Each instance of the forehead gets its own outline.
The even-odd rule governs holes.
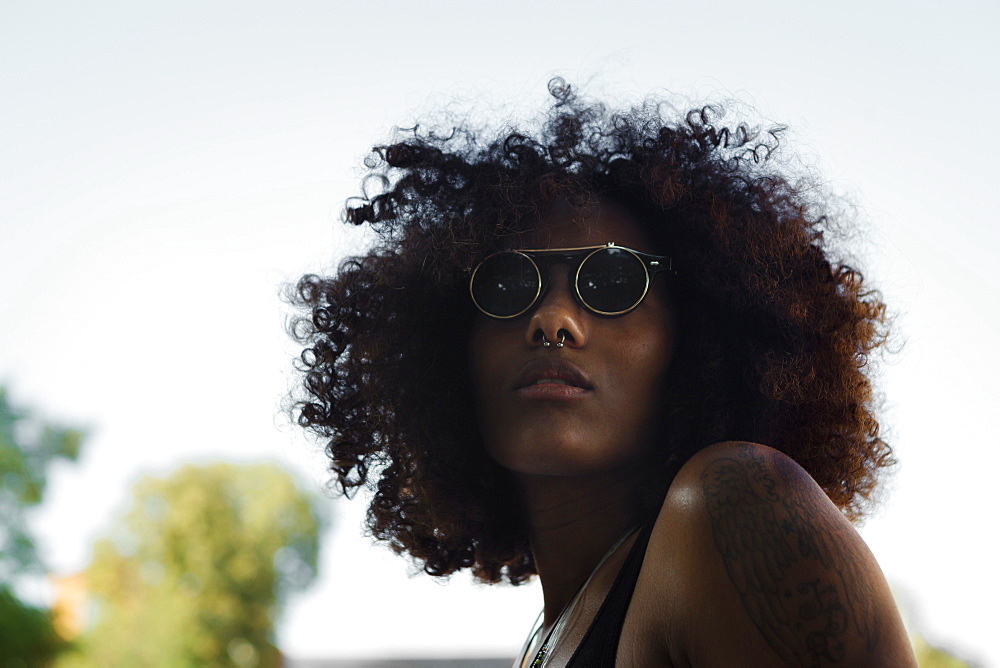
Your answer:
[[[640,251],[654,253],[654,249],[640,222],[622,206],[609,200],[598,199],[584,207],[575,207],[565,202],[556,203],[540,218],[538,227],[527,237],[531,248],[565,248],[602,245],[610,242]]]

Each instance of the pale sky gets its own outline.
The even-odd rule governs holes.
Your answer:
[[[997,110],[1000,12],[995,2],[728,2],[454,2],[115,2],[5,1],[0,6],[0,376],[14,400],[91,431],[80,463],[56,469],[46,505],[36,516],[46,559],[57,573],[84,568],[92,541],[123,506],[131,483],[144,472],[163,473],[189,460],[276,458],[319,487],[325,479],[322,457],[280,415],[294,349],[284,338],[280,286],[305,271],[325,270],[362,241],[338,223],[342,201],[358,192],[361,161],[371,144],[443,107],[498,115],[542,108],[547,80],[557,73],[614,105],[666,91],[696,102],[734,97],[756,108],[760,118],[791,125],[789,150],[821,173],[827,186],[857,201],[867,228],[852,248],[896,315],[899,352],[881,367],[886,432],[901,462],[880,512],[861,530],[903,603],[911,625],[930,639],[990,665],[1000,665],[993,602],[998,599],[995,481],[1000,443],[989,425],[1000,399],[998,233],[996,189],[1000,135],[992,125]],[[336,528],[325,539],[321,578],[310,592],[293,599],[279,629],[279,645],[291,656],[514,654],[541,606],[538,588],[473,587],[460,575],[444,586],[409,574],[408,564],[360,536],[361,504],[329,501]]]

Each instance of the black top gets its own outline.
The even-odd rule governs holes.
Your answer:
[[[629,552],[608,594],[581,642],[567,664],[567,668],[610,668],[614,666],[621,632],[643,561],[654,522],[650,521],[640,532]]]

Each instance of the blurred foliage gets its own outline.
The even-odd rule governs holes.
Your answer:
[[[6,388],[0,387],[0,517],[4,518],[0,526],[0,665],[46,666],[66,644],[54,631],[51,612],[26,604],[17,597],[14,586],[18,578],[28,574],[42,574],[45,569],[39,558],[26,516],[28,509],[42,502],[46,488],[46,479],[50,464],[59,459],[72,461],[78,457],[83,435],[79,430],[63,428],[32,417],[30,412],[11,405]]]
[[[919,668],[973,668],[973,664],[967,662],[938,647],[933,646],[926,641],[923,637],[918,635],[913,638],[913,646],[917,659]]]
[[[90,630],[80,639],[78,651],[60,661],[60,666],[200,666],[279,666],[281,660],[273,644],[274,622],[287,595],[308,585],[315,578],[321,518],[317,497],[301,490],[291,475],[274,464],[241,465],[220,463],[203,466],[186,466],[165,479],[146,477],[135,486],[129,510],[97,545],[86,577],[94,605]]]
[[[28,412],[14,407],[9,401],[6,388],[0,387],[0,514],[4,518],[0,530],[0,583],[9,582],[15,575],[25,572],[45,572],[38,559],[34,542],[26,523],[26,509],[41,503],[46,487],[46,476],[49,465],[56,459],[76,460],[83,436],[81,431],[60,427],[31,418]]]
[[[32,607],[20,600],[8,586],[0,584],[0,666],[41,666],[50,665],[59,652],[69,648],[68,642],[58,636],[53,626],[52,614],[50,610]]]

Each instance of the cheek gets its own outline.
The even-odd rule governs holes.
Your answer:
[[[647,442],[663,410],[665,380],[673,349],[670,341],[663,337],[657,336],[648,338],[636,337],[623,341],[618,363],[614,365],[614,386],[611,390],[616,399],[613,403],[618,414],[609,417],[618,428],[628,431],[632,438]]]
[[[497,331],[503,328],[492,322],[480,323],[474,326],[470,341],[468,358],[477,414],[477,419],[482,434],[485,440],[505,424],[504,416],[500,414],[502,394],[505,382],[505,372],[510,366],[505,360],[505,345],[512,339],[512,333]]]
[[[508,329],[491,322],[480,322],[481,318],[473,326],[470,338],[468,352],[468,359],[472,385],[477,394],[477,398],[485,392],[495,391],[505,365],[505,345],[511,337],[511,333],[502,330]]]
[[[662,302],[655,302],[656,307],[642,314],[643,318],[618,337],[619,360],[615,366],[617,371],[618,396],[622,398],[623,411],[628,417],[627,421],[647,439],[663,413],[666,379],[675,349],[675,337],[671,313]]]

